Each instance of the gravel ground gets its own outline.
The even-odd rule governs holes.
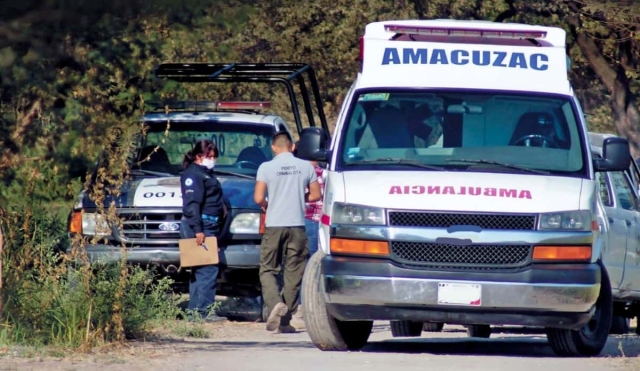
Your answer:
[[[152,340],[131,342],[124,348],[98,354],[68,357],[61,359],[35,357],[18,359],[5,350],[5,356],[0,359],[0,370],[119,370],[209,370],[214,369],[223,370],[262,371],[275,370],[279,371],[347,370],[387,371],[398,366],[403,370],[423,370],[427,368],[441,370],[492,370],[545,371],[573,369],[594,371],[603,370],[640,370],[640,339],[633,332],[627,335],[611,336],[606,348],[598,358],[559,358],[554,356],[543,334],[535,329],[522,334],[522,329],[495,328],[490,339],[468,339],[464,327],[446,325],[442,333],[423,333],[421,338],[391,338],[388,322],[376,322],[368,347],[359,352],[323,352],[315,348],[304,331],[294,334],[278,334],[265,332],[263,323],[237,322],[204,325],[209,338],[185,337],[185,325],[180,323],[167,324]]]

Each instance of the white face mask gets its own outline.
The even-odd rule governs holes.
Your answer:
[[[202,161],[202,165],[209,169],[213,169],[215,165],[215,159],[205,158]]]

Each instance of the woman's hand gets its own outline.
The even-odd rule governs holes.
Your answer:
[[[202,245],[203,244],[205,240],[205,236],[204,233],[200,232],[195,234],[196,238],[196,242],[198,246]]]

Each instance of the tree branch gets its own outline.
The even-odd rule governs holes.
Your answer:
[[[583,55],[586,59],[589,65],[599,78],[603,84],[610,92],[614,92],[617,74],[604,57],[593,39],[586,33],[580,30],[581,26],[579,15],[574,14],[567,17],[567,22],[570,26],[571,31]]]
[[[505,20],[515,16],[517,13],[517,11],[514,4],[514,0],[505,0],[506,4],[508,5],[508,9],[499,14],[494,20],[494,22],[504,22]]]

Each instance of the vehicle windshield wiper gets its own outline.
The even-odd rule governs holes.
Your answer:
[[[159,172],[147,170],[139,169],[132,169],[131,172],[134,173],[140,173],[146,175],[150,175],[162,177],[174,177],[177,175],[173,174],[164,172]]]
[[[505,168],[515,169],[532,173],[547,175],[551,173],[550,172],[542,170],[533,169],[516,165],[514,165],[497,161],[488,160],[484,159],[448,159],[447,162],[456,162],[476,164],[488,164],[498,166]]]
[[[418,161],[399,158],[375,158],[377,159],[360,160],[352,162],[347,163],[346,165],[373,164],[395,164],[412,166],[432,170],[441,170],[446,171],[446,169],[442,167],[438,166],[425,164]]]
[[[227,175],[239,177],[248,179],[255,180],[255,177],[249,175],[232,172],[218,170],[216,169],[213,170],[214,174]]]

